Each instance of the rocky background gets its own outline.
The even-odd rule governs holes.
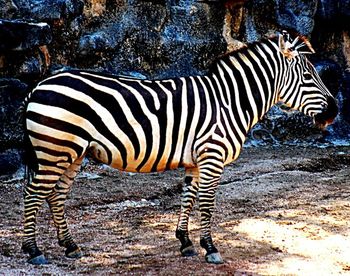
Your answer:
[[[241,1],[198,0],[0,0],[0,176],[13,173],[21,167],[22,127],[20,118],[21,112],[20,107],[25,95],[35,86],[37,82],[58,70],[70,68],[82,68],[152,79],[199,74],[205,74],[208,67],[214,58],[239,46],[241,42],[250,42],[284,29],[292,29],[308,37],[317,53],[310,58],[317,68],[326,84],[339,101],[341,111],[334,125],[325,133],[314,128],[310,119],[298,113],[287,113],[275,108],[268,114],[262,123],[258,124],[250,134],[249,144],[270,143],[300,143],[315,144],[350,143],[350,1],[342,0],[326,1],[253,0]]]

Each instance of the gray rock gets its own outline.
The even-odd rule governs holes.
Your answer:
[[[5,19],[11,19],[18,11],[18,9],[14,1],[6,0],[0,0],[0,18]]]
[[[317,0],[307,1],[296,1],[282,0],[280,1],[276,1],[277,5],[276,8],[277,18],[277,22],[280,26],[289,28],[295,30],[300,33],[304,35],[310,35],[314,27],[314,16],[316,12],[317,4]]]
[[[343,121],[344,120],[348,123],[350,124],[350,72],[348,71],[347,70],[344,74],[344,76],[342,84],[342,108],[341,113]]]
[[[22,113],[21,106],[27,92],[27,85],[17,79],[6,79],[2,78],[4,79],[0,79],[0,122],[2,122],[0,125],[0,151],[9,148],[18,147],[21,145],[23,132],[23,127],[21,119]]]
[[[41,61],[38,59],[34,57],[31,57],[23,61],[23,63],[19,66],[18,73],[19,76],[24,79],[32,78],[37,79],[41,75],[42,71]]]
[[[94,55],[99,52],[105,52],[110,51],[116,49],[116,48],[118,44],[118,40],[116,36],[113,35],[117,33],[112,29],[108,29],[104,31],[98,31],[94,33],[85,35],[80,38],[79,44],[78,48],[79,54],[83,56]]]
[[[316,61],[313,63],[322,80],[325,84],[326,86],[332,94],[332,95],[336,97],[340,89],[341,84],[343,76],[341,75],[343,74],[341,66],[336,62],[332,60],[328,59],[326,60],[322,60]]]
[[[235,39],[245,42],[250,42],[284,29],[294,30],[309,37],[317,53],[311,58],[316,60],[315,64],[329,90],[337,96],[341,105],[341,113],[332,129],[334,136],[341,135],[346,138],[350,131],[350,111],[349,73],[344,71],[349,61],[344,50],[350,47],[343,35],[350,31],[350,0],[290,1],[286,0],[272,1],[267,0],[233,1],[207,0],[203,1],[191,0],[140,0],[108,1],[76,0],[0,0],[0,25],[0,67],[2,79],[0,79],[0,152],[20,145],[22,131],[19,122],[19,108],[28,86],[32,86],[42,78],[58,70],[64,70],[68,68],[87,69],[137,77],[154,79],[205,74],[214,59],[226,52],[226,44],[222,34],[226,10],[224,5],[231,6],[232,20],[229,34]],[[284,112],[277,108],[271,111],[262,123],[258,125],[254,135],[271,142],[287,141],[291,139],[317,141],[323,135],[312,128],[312,120],[300,114]],[[42,45],[46,45],[43,52],[38,49]],[[236,16],[237,6],[240,13]]]
[[[22,163],[20,153],[16,150],[12,149],[1,152],[0,153],[0,176],[14,174],[20,168]]]
[[[223,9],[218,6],[210,6],[205,3],[200,3],[192,1],[168,4],[148,2],[144,1],[134,6],[128,6],[116,16],[117,20],[107,26],[102,26],[94,32],[82,35],[79,41],[77,61],[84,67],[90,68],[96,65],[96,60],[102,61],[103,68],[113,73],[128,75],[136,71],[150,78],[165,78],[198,74],[203,74],[212,60],[223,52],[226,46],[221,35],[222,27]]]
[[[320,0],[318,4],[317,11],[317,19],[332,28],[337,27],[342,27],[349,30],[350,26],[349,22],[350,16],[350,0]]]
[[[48,0],[16,0],[16,4],[20,18],[29,19],[33,19],[41,21],[54,20],[66,18],[74,18],[82,14],[84,5],[83,1],[77,0],[54,0],[56,1]]]
[[[52,39],[52,35],[50,27],[47,23],[31,23],[20,21],[0,20],[0,52],[7,51],[21,51],[31,49],[37,46],[49,44]]]

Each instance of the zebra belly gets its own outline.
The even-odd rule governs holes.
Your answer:
[[[195,167],[192,161],[188,162],[184,162],[184,160],[176,159],[163,154],[159,159],[159,153],[157,149],[154,149],[148,157],[144,158],[134,158],[134,148],[127,149],[124,156],[115,146],[114,149],[109,148],[107,149],[111,151],[108,153],[105,147],[95,141],[90,143],[89,154],[95,159],[101,162],[119,170],[129,172],[138,172],[142,173],[159,172],[163,171],[168,170],[176,169],[180,167]]]

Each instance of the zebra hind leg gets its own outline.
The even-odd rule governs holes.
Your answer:
[[[220,160],[216,160],[213,155],[213,157],[202,160],[199,165],[200,169],[199,186],[198,196],[199,200],[199,206],[201,217],[201,231],[200,244],[207,252],[205,257],[207,262],[215,264],[221,264],[224,262],[220,254],[217,249],[214,245],[211,235],[210,224],[211,217],[214,210],[216,192],[221,175],[223,171],[223,165]]]
[[[32,182],[27,184],[25,188],[24,195],[24,235],[23,239],[22,248],[23,252],[29,254],[28,262],[32,264],[47,264],[48,262],[41,251],[37,246],[35,234],[36,230],[36,220],[37,214],[44,201],[49,195],[54,188],[59,178],[57,171],[55,173],[51,174],[46,171],[41,171],[40,166],[38,171],[34,177]],[[62,174],[64,171],[62,169]]]
[[[191,169],[187,169],[186,172],[181,200],[181,210],[177,227],[176,232],[176,238],[180,240],[181,244],[180,251],[182,255],[186,257],[198,255],[189,236],[188,226],[189,216],[194,204],[197,195],[198,187],[198,170]]]
[[[47,199],[53,218],[55,225],[57,229],[57,233],[58,241],[59,245],[66,248],[65,255],[69,258],[79,258],[83,255],[81,251],[74,241],[70,233],[65,217],[65,212],[64,207],[67,196],[72,186],[74,179],[78,173],[80,169],[83,158],[83,156],[74,162],[64,173],[60,178],[58,182],[50,195]]]

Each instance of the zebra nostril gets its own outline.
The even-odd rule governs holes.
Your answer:
[[[322,113],[326,113],[328,109],[328,104],[324,103],[321,104],[322,109]]]

